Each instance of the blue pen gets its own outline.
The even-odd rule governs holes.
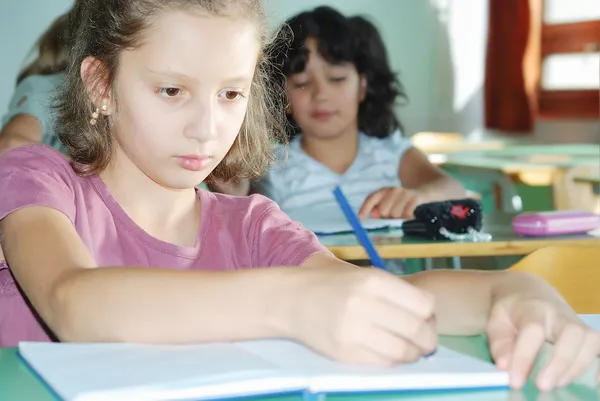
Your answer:
[[[340,187],[338,185],[333,192],[335,197],[346,218],[353,229],[359,241],[366,251],[373,266],[384,270],[389,271],[386,266],[383,260],[378,253],[366,230],[362,225],[358,216],[353,210],[347,200]],[[427,359],[433,357],[437,351],[435,350],[423,357]]]
[[[378,253],[366,230],[362,225],[358,216],[352,209],[340,187],[339,186],[334,189],[333,193],[348,222],[352,227],[357,238],[367,253],[373,266],[384,270],[388,270],[383,260]]]

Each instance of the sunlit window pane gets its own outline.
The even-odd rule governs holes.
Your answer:
[[[578,54],[559,54],[551,55],[545,58],[542,65],[542,79],[541,85],[543,89],[553,90],[570,89],[600,89],[600,53],[580,53]]]
[[[544,22],[550,24],[577,22],[600,19],[600,0],[545,0],[544,5]]]

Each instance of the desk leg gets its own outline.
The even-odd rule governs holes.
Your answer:
[[[522,211],[522,200],[517,192],[514,184],[510,178],[504,175],[497,177],[494,183],[494,191],[496,194],[496,202],[499,207],[497,208],[508,213],[517,213]]]
[[[462,268],[461,263],[461,257],[454,256],[456,257],[452,257],[452,268],[455,270],[459,270]]]
[[[481,179],[488,182],[492,182],[495,195],[495,200],[496,208],[508,213],[518,213],[522,211],[522,200],[518,194],[512,178],[505,173],[483,168],[464,168],[452,166],[452,169],[457,171],[457,173],[475,179]]]

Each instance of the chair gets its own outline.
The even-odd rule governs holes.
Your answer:
[[[582,247],[572,246],[570,247],[553,247],[543,248],[533,252],[508,270],[528,272],[541,278],[556,288],[558,291],[578,314],[600,314],[600,247]]]

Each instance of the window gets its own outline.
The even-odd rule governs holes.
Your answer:
[[[599,118],[600,114],[600,0],[539,0],[543,2],[539,9],[542,13],[541,28],[539,80],[537,90],[538,116],[542,118]]]

